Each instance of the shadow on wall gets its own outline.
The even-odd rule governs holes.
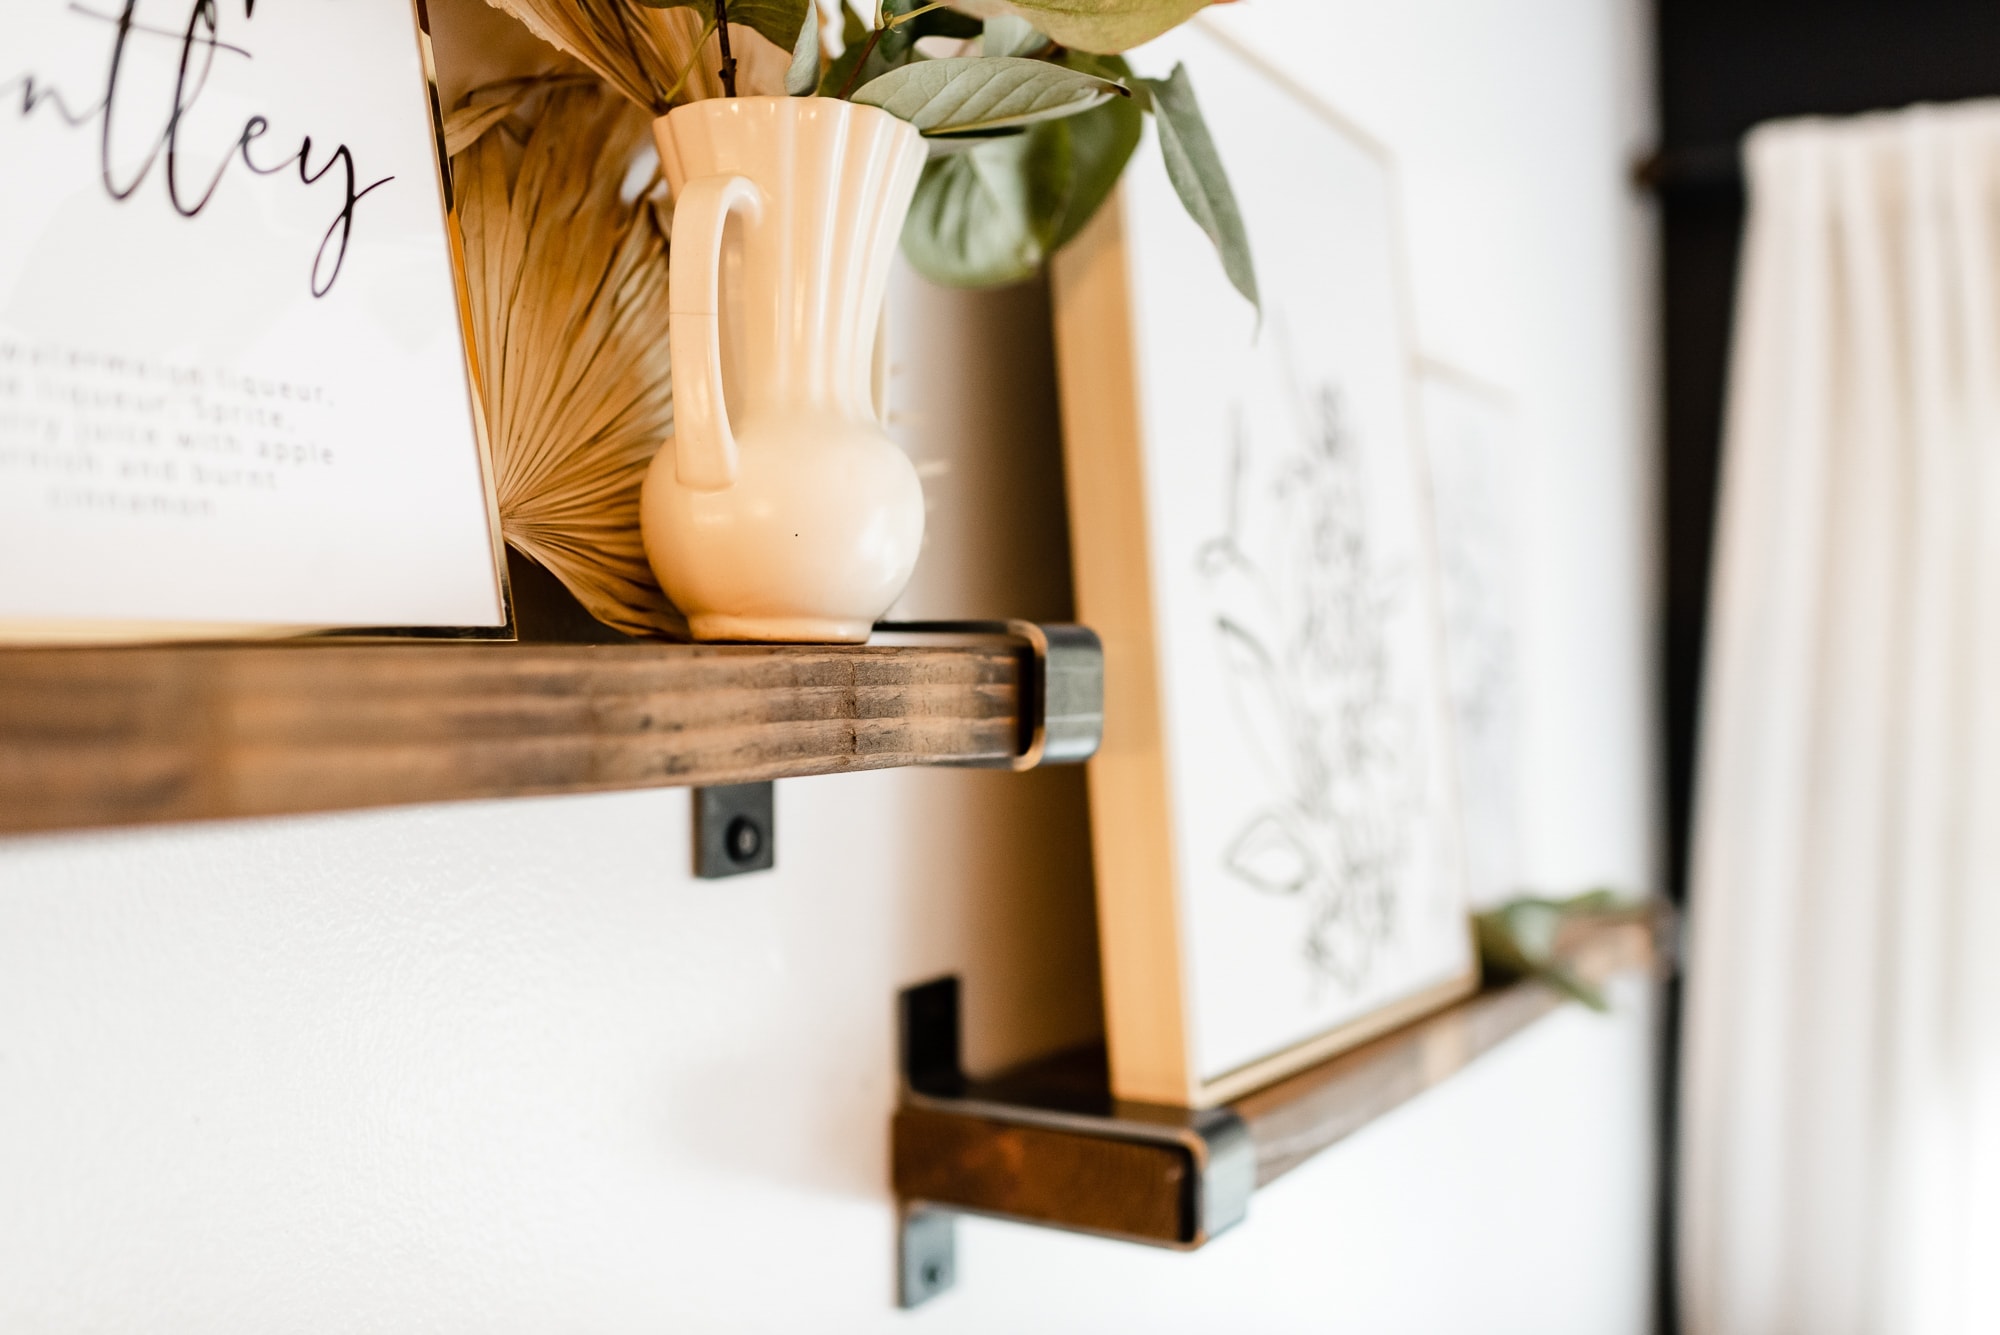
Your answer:
[[[786,808],[803,816],[844,779],[794,781],[780,786],[781,859],[888,828],[909,831],[915,865],[951,867],[950,882],[903,886],[902,938],[888,947],[909,984],[955,970],[966,980],[968,1065],[981,1074],[1102,1037],[1103,1028],[1084,773],[1079,769],[1053,769],[1018,775],[1002,771],[925,771],[869,777],[876,809],[865,828],[792,833]],[[895,999],[868,962],[855,961],[855,990],[879,992],[880,1026],[864,1036],[834,1029],[840,1022],[802,1010],[766,1009],[760,1023],[828,1032],[824,1044],[742,1042],[729,1057],[662,1067],[653,1081],[661,1140],[673,1151],[699,1146],[705,1167],[794,1189],[879,1201],[889,1174],[885,1129],[898,1092]],[[798,901],[823,898],[828,888],[809,874],[772,889],[749,877],[730,883],[733,893],[774,895],[773,923],[840,911]],[[769,1054],[774,1048],[804,1055],[806,1068],[774,1072]]]

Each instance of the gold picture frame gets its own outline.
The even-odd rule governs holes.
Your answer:
[[[1151,54],[1187,64],[1241,203],[1266,300],[1260,313],[1236,296],[1148,147],[1142,146],[1116,195],[1054,262],[1052,277],[1078,612],[1106,645],[1106,733],[1089,776],[1107,1032],[1113,1090],[1123,1099],[1193,1108],[1223,1104],[1469,994],[1479,978],[1465,897],[1450,716],[1445,702],[1435,549],[1415,402],[1414,363],[1392,163],[1379,146],[1199,18]]]

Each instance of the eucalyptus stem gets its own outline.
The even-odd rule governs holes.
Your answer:
[[[727,0],[715,0],[715,26],[719,42],[721,61],[719,73],[725,96],[731,98],[737,97],[736,72],[737,62],[732,53],[728,28]]]
[[[859,57],[837,97],[845,100],[851,94],[868,62],[886,32],[929,12],[946,7],[950,0],[933,0],[900,14],[882,14],[878,26],[871,30]]]
[[[884,34],[888,30],[886,25],[871,30],[862,51],[837,95],[841,99],[847,99],[854,89],[862,73]]]

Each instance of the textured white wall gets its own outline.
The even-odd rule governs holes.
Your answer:
[[[678,792],[524,801],[165,831],[0,842],[0,1331],[13,1332],[1148,1331],[1642,1331],[1650,1244],[1650,1008],[1636,987],[1609,1021],[1567,1012],[1257,1198],[1246,1226],[1190,1257],[987,1223],[962,1225],[960,1290],[909,1317],[890,1310],[892,1218],[883,1190],[896,988],[950,969],[968,978],[971,1062],[986,1067],[1088,1035],[1098,1022],[1081,776],[914,771],[780,784],[778,873],[714,884],[687,877],[688,799]],[[1401,163],[1423,346],[1519,396],[1527,566],[1529,873],[1542,885],[1647,884],[1653,863],[1643,285],[1650,243],[1621,185],[1625,152],[1645,138],[1643,14],[1635,0],[1254,0],[1224,14],[1237,30],[1390,145]],[[911,613],[1064,615],[1067,604],[1043,298],[1035,288],[968,298],[904,281],[896,293],[901,426],[927,471],[933,534]]]

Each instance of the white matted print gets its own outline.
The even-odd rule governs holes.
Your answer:
[[[1057,318],[1080,613],[1107,641],[1107,737],[1091,779],[1113,1084],[1125,1098],[1211,1104],[1314,1061],[1469,989],[1473,982],[1428,498],[1416,421],[1393,176],[1382,152],[1197,22],[1133,57],[1149,71],[1185,61],[1242,208],[1265,298],[1262,323],[1225,280],[1207,239],[1187,218],[1154,152],[1140,150],[1115,201],[1056,264]]]
[[[0,635],[60,637],[347,626],[500,628],[507,618],[444,195],[427,50],[411,0],[10,0],[0,8],[0,511]]]
[[[1505,394],[1441,365],[1425,362],[1420,373],[1420,412],[1428,453],[1436,517],[1445,640],[1460,769],[1460,787],[1470,903],[1484,909],[1519,895],[1519,767],[1521,688],[1518,640],[1517,546],[1512,477],[1517,465],[1516,421],[1512,402]]]

